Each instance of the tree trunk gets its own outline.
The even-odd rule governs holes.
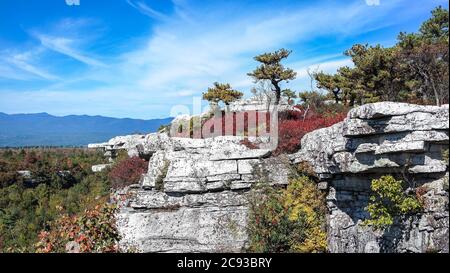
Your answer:
[[[281,89],[278,83],[279,82],[273,81],[272,82],[272,83],[275,89],[274,92],[275,90],[275,100],[274,104],[277,105],[279,105],[280,100],[281,96]]]
[[[355,103],[356,98],[352,96],[351,95],[349,106],[352,107],[356,104]]]
[[[333,89],[332,92],[334,96],[336,105],[337,104],[339,103],[339,94],[340,90],[334,91]]]
[[[435,98],[435,102],[437,106],[441,106],[439,95],[438,91],[437,91],[436,87],[432,78],[433,77],[427,74],[428,73],[423,72],[423,74],[425,78],[426,82],[428,82],[431,87],[432,90]]]
[[[435,98],[435,102],[437,106],[441,106],[440,96],[438,91],[436,87],[433,79],[432,76],[427,73],[427,71],[422,71],[424,70],[419,67],[421,66],[417,66],[417,69],[420,75],[425,79],[425,83],[429,83],[430,86],[433,91]]]
[[[439,97],[439,92],[438,92],[433,79],[430,79],[430,82],[434,93],[436,105],[439,106],[441,106],[440,95]]]
[[[428,80],[431,86],[431,89],[433,89],[434,99],[436,103],[437,106],[441,106],[441,99],[438,91],[434,82],[433,76],[427,74]]]
[[[279,104],[281,97],[281,91],[279,87],[277,89],[276,87],[276,92],[275,105],[279,105]]]

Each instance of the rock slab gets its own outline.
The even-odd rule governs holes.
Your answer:
[[[422,106],[402,103],[383,102],[365,105],[351,110],[344,121],[327,128],[317,130],[304,136],[301,142],[301,150],[289,157],[293,163],[308,162],[322,180],[327,186],[327,204],[329,209],[328,224],[328,247],[331,252],[449,252],[448,229],[449,224],[448,195],[448,163],[444,162],[442,154],[449,144],[449,106]],[[423,188],[426,192],[423,196],[425,203],[423,212],[415,216],[396,220],[395,224],[383,232],[377,232],[361,224],[369,216],[365,208],[368,204],[371,180],[389,174],[406,182],[411,189]]]

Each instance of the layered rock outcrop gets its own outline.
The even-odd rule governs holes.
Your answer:
[[[144,190],[140,188],[128,189],[124,194],[126,198],[117,219],[120,232],[122,236],[121,244],[124,248],[131,246],[141,252],[240,252],[244,246],[247,238],[246,231],[247,209],[246,193],[233,191],[211,192],[200,194],[173,194],[152,190]]]
[[[344,121],[327,128],[317,130],[304,136],[301,142],[301,150],[291,156],[293,163],[308,161],[324,184],[328,184],[327,204],[330,210],[328,221],[328,243],[330,252],[449,252],[448,231],[449,220],[448,201],[448,168],[442,157],[443,150],[448,149],[449,139],[449,110],[448,105],[440,107],[385,102],[365,105],[351,110]],[[361,223],[369,216],[365,209],[369,200],[371,180],[385,174],[390,174],[406,182],[412,190],[421,187],[426,192],[422,197],[425,202],[423,213],[402,219],[398,219],[394,225],[382,232],[376,232]]]
[[[134,156],[138,156],[147,157],[148,155],[143,152],[143,148],[146,143],[152,143],[153,141],[152,137],[153,137],[157,134],[152,134],[146,135],[134,134],[136,135],[119,136],[112,138],[108,142],[102,143],[89,144],[87,148],[96,149],[103,149],[105,152],[104,156],[110,159],[111,163],[113,161],[119,151],[122,150],[126,151],[130,157]]]
[[[449,105],[439,107],[385,102],[364,105],[351,110],[344,121],[327,128],[317,130],[304,136],[301,141],[301,149],[288,157],[271,157],[271,149],[251,149],[242,143],[243,137],[228,136],[205,139],[175,138],[163,133],[117,137],[105,143],[90,146],[94,148],[103,148],[109,158],[123,148],[131,156],[139,156],[149,160],[149,170],[142,178],[140,183],[117,193],[121,206],[118,216],[118,228],[123,237],[121,245],[132,246],[143,252],[237,252],[245,248],[247,237],[246,231],[248,204],[248,196],[256,182],[263,179],[273,184],[287,185],[289,168],[301,162],[308,162],[317,174],[320,180],[318,187],[327,192],[327,204],[329,212],[327,219],[329,252],[449,252],[448,229],[449,222],[448,197],[448,163],[444,162],[442,153],[449,145]],[[389,174],[406,182],[412,191],[420,187],[425,206],[422,213],[396,220],[395,224],[382,232],[361,224],[369,215],[365,209],[371,193],[370,188],[372,179]],[[269,139],[259,138],[250,140],[259,142],[263,148]]]
[[[124,201],[118,217],[119,227],[123,237],[122,244],[136,246],[140,251],[149,252],[237,252],[242,250],[246,243],[247,199],[248,190],[263,176],[272,184],[288,184],[288,158],[269,158],[271,150],[261,149],[250,149],[240,143],[243,137],[220,137],[205,139],[171,138],[164,134],[155,134],[147,137],[153,140],[142,147],[144,153],[151,154],[148,173],[143,176],[141,184],[122,193]],[[264,169],[264,174],[259,173]]]

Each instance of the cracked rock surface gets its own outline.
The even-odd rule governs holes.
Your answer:
[[[247,204],[249,191],[263,175],[269,183],[286,185],[288,181],[288,166],[290,162],[287,157],[270,158],[271,151],[266,149],[250,149],[241,144],[242,137],[227,136],[205,139],[172,138],[153,133],[147,140],[152,139],[153,143],[144,142],[142,150],[150,154],[149,169],[143,176],[139,185],[116,194],[122,202],[118,218],[118,228],[123,237],[121,242],[122,246],[132,246],[143,252],[239,252],[243,250],[247,239],[246,228],[248,208]],[[264,170],[264,174],[260,174],[257,170]]]
[[[328,222],[328,247],[330,252],[449,252],[448,229],[449,222],[448,197],[448,164],[442,159],[442,152],[449,147],[449,106],[422,106],[403,103],[382,102],[360,106],[351,110],[344,121],[327,128],[317,130],[305,135],[301,141],[301,150],[289,157],[295,164],[304,161],[309,162],[324,184],[328,184],[327,205],[329,209]],[[383,232],[376,232],[360,223],[369,216],[365,209],[369,200],[371,180],[389,174],[406,182],[410,188],[424,187],[426,193],[422,197],[425,203],[423,212],[414,216],[396,220],[395,224]]]

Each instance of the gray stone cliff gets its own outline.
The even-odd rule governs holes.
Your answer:
[[[431,106],[422,106],[400,103],[383,102],[364,105],[350,111],[347,118],[342,122],[327,128],[317,130],[304,136],[301,142],[301,150],[290,156],[294,164],[303,161],[309,162],[321,179],[321,185],[328,185],[327,204],[329,209],[328,224],[328,246],[330,252],[449,252],[448,229],[449,224],[448,189],[448,168],[442,157],[443,150],[448,149],[449,139],[449,109],[447,105],[441,107]],[[422,196],[425,204],[423,213],[402,219],[397,219],[394,225],[384,231],[374,231],[369,227],[362,225],[362,221],[369,216],[365,209],[369,200],[371,180],[387,174],[407,182],[412,191],[421,185],[427,192]]]
[[[238,252],[243,250],[247,238],[246,231],[248,191],[257,181],[255,169],[267,171],[266,177],[270,183],[287,185],[289,159],[270,157],[270,150],[260,149],[250,149],[239,143],[244,138],[228,136],[205,139],[171,138],[164,134],[154,134],[151,142],[146,142],[142,148],[145,154],[151,154],[148,173],[142,177],[141,184],[122,193],[124,201],[118,217],[119,228],[123,237],[122,242],[124,246],[131,245],[144,252]]]
[[[242,137],[225,136],[208,139],[171,138],[165,133],[116,137],[108,142],[90,146],[105,149],[107,156],[113,156],[119,149],[125,149],[131,157],[135,155],[149,159],[149,171],[142,178],[140,184],[129,187],[117,193],[121,207],[118,217],[119,230],[123,237],[121,245],[132,246],[143,252],[240,252],[246,247],[247,196],[263,172],[269,183],[283,185],[288,184],[288,170],[291,165],[306,161],[311,165],[320,178],[319,188],[327,192],[328,220],[328,247],[330,252],[449,252],[448,229],[449,222],[448,199],[448,168],[442,157],[442,151],[449,148],[449,110],[447,105],[440,107],[383,102],[365,105],[351,110],[344,121],[327,128],[317,130],[304,136],[299,151],[286,157],[271,157],[270,149],[251,149],[241,144]],[[425,208],[422,213],[396,221],[394,225],[383,232],[375,231],[360,223],[369,216],[365,210],[370,193],[371,180],[389,173],[409,183],[411,190],[421,186],[427,191],[424,195]],[[253,139],[264,143],[267,139]]]

